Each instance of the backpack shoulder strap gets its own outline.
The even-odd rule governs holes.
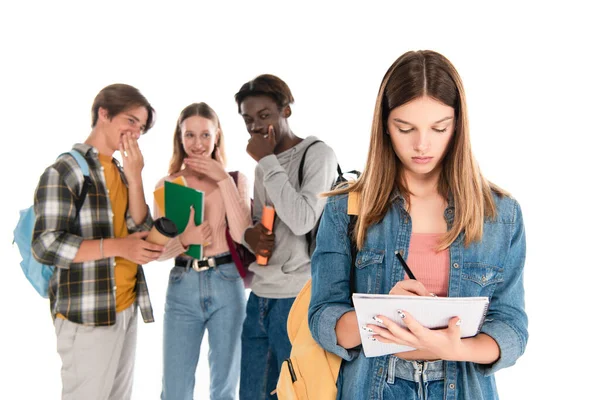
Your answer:
[[[348,194],[348,213],[349,217],[348,230],[348,236],[351,242],[351,255],[350,278],[350,300],[352,304],[352,294],[354,293],[355,283],[355,272],[354,267],[358,251],[357,245],[355,241],[355,236],[354,232],[358,218],[358,210],[356,206],[357,199],[357,195],[353,192]]]
[[[238,180],[239,171],[231,171],[227,173],[233,178],[233,179],[236,186],[237,188]]]
[[[89,177],[89,166],[86,160],[82,154],[78,151],[73,149],[72,150],[68,152],[77,162],[84,176],[85,177]]]
[[[348,234],[350,238],[351,242],[351,257],[352,263],[350,267],[350,299],[352,303],[352,294],[354,293],[355,281],[355,274],[354,267],[358,251],[357,245],[355,241],[354,231],[358,219],[358,215],[350,215],[350,220],[348,226]]]
[[[298,179],[299,185],[301,188],[303,181],[303,170],[306,156],[308,149],[312,146],[317,143],[322,143],[322,141],[320,140],[316,140],[307,146],[303,154],[300,164],[298,172]]]
[[[228,173],[233,179],[237,190],[239,171],[229,171]],[[226,235],[230,235],[229,232],[227,217],[226,219]],[[229,237],[230,239],[230,236]],[[233,244],[233,241],[232,242]]]
[[[73,149],[66,153],[62,153],[71,155],[77,162],[82,172],[84,179],[80,194],[76,202],[76,211],[78,215],[84,202],[88,192],[92,184],[89,170],[89,166],[85,158],[79,151]]]

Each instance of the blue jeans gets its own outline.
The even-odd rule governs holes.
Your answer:
[[[411,400],[440,400],[444,398],[444,366],[443,361],[424,362],[403,360],[395,357],[390,357],[390,362],[387,379],[383,389],[383,394],[382,398],[385,400],[402,399]]]
[[[163,385],[161,399],[166,400],[193,400],[196,369],[205,328],[208,330],[210,379],[210,399],[215,400],[234,400],[239,377],[240,367],[241,334],[245,308],[245,294],[242,280],[234,263],[228,263],[199,272],[189,268],[174,267],[170,274],[165,307],[163,349]]]
[[[275,390],[281,366],[285,359],[290,357],[291,347],[287,332],[287,320],[289,312],[295,298],[274,299],[259,297],[252,292],[249,297],[246,312],[246,318],[243,325],[242,342],[242,364],[240,384],[240,400],[253,400],[276,399],[276,395],[270,395],[271,391]]]

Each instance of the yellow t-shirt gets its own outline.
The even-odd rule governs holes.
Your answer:
[[[110,156],[99,154],[99,160],[104,170],[104,174],[113,214],[113,221],[114,237],[117,238],[128,236],[128,232],[126,222],[126,214],[128,202],[128,189],[122,180],[117,167],[113,162]],[[116,311],[119,312],[128,308],[136,300],[136,292],[137,274],[138,266],[133,262],[120,257],[116,257],[114,272],[116,289]]]

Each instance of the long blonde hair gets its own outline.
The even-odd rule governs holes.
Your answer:
[[[171,175],[180,171],[182,166],[185,155],[181,134],[181,124],[188,118],[194,116],[199,116],[211,120],[217,128],[218,132],[218,136],[215,143],[215,148],[211,154],[211,158],[216,159],[215,153],[218,148],[221,159],[224,167],[226,164],[226,157],[223,131],[222,130],[219,119],[216,113],[210,106],[203,102],[191,104],[184,108],[181,112],[177,122],[173,138],[173,154],[170,161],[168,174]]]
[[[355,238],[359,249],[364,245],[368,227],[382,220],[388,211],[392,194],[396,185],[410,206],[410,193],[402,173],[402,164],[393,149],[390,137],[386,132],[387,120],[391,110],[422,96],[428,96],[454,108],[456,123],[455,130],[442,163],[442,171],[438,185],[438,191],[443,197],[453,196],[455,204],[454,222],[451,228],[440,241],[439,249],[447,249],[462,231],[465,235],[464,242],[465,246],[482,238],[485,217],[495,218],[496,212],[492,191],[502,194],[507,194],[486,180],[482,175],[472,153],[470,141],[465,94],[462,82],[458,73],[448,59],[434,51],[410,51],[399,57],[386,72],[380,87],[375,106],[367,162],[363,173],[359,179],[347,186],[327,193],[328,196],[353,192],[357,192],[360,198],[359,215],[355,231]]]

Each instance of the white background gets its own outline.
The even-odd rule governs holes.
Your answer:
[[[156,126],[140,141],[146,160],[144,175],[146,198],[150,199],[155,182],[166,173],[172,147],[172,137],[178,112],[191,102],[207,101],[220,116],[226,139],[229,168],[253,175],[254,162],[245,153],[247,134],[232,97],[242,84],[261,73],[274,73],[287,81],[296,99],[290,123],[297,136],[317,135],[335,149],[343,169],[363,169],[375,99],[381,79],[391,63],[406,50],[433,49],[449,57],[465,81],[474,150],[485,176],[511,192],[522,205],[527,232],[526,305],[530,320],[530,341],[525,355],[514,366],[496,374],[502,399],[594,398],[598,352],[597,336],[585,320],[597,316],[598,260],[598,219],[596,191],[599,136],[598,23],[590,7],[578,2],[496,2],[492,5],[419,2],[247,2],[243,5],[227,2],[157,5],[153,2],[31,2],[0,5],[0,130],[3,140],[0,170],[2,192],[0,199],[6,222],[0,232],[0,252],[5,260],[1,280],[0,398],[15,399],[60,398],[60,363],[47,302],[35,293],[20,271],[18,250],[10,244],[19,209],[30,205],[38,177],[57,155],[86,138],[90,130],[90,109],[94,96],[103,86],[120,81],[137,86],[159,112]],[[161,389],[161,352],[164,299],[170,262],[145,266],[157,322],[140,325],[133,399],[157,399]],[[208,370],[204,345],[197,375],[196,399],[208,399]]]

